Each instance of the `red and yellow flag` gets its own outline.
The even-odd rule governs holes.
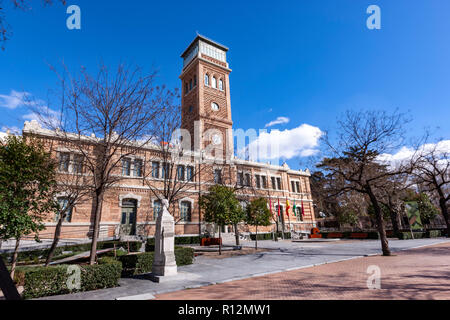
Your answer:
[[[286,212],[287,216],[289,216],[289,212],[290,206],[288,199],[286,197]]]

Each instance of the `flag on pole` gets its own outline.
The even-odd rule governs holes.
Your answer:
[[[290,206],[288,199],[286,197],[286,212],[287,216],[289,216],[289,212]]]
[[[301,204],[302,216],[305,216],[304,211],[303,199],[302,201],[301,199]]]
[[[277,207],[278,211],[278,216],[280,216],[280,206],[279,197],[278,199],[278,209]]]
[[[296,207],[295,200],[294,198],[293,211],[294,216],[296,216]]]

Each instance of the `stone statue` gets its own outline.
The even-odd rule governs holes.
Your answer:
[[[169,276],[177,274],[177,268],[174,251],[174,236],[175,232],[174,219],[168,210],[169,204],[167,199],[162,199],[162,211],[157,218],[156,222],[155,243],[155,247],[154,260],[152,268],[152,280],[158,282],[162,281],[162,277]]]

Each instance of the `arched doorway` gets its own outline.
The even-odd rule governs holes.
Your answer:
[[[137,204],[137,200],[133,199],[122,199],[122,206],[120,231],[120,235],[136,235],[136,226]]]

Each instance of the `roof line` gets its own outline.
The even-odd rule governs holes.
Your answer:
[[[197,32],[197,36],[195,38],[183,52],[181,55],[182,58],[186,53],[187,53],[197,40],[201,39],[202,40],[208,43],[218,47],[225,51],[228,51],[229,49],[229,48],[207,37],[202,35]]]

